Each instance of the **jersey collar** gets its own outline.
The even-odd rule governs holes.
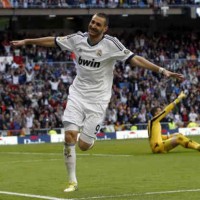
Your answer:
[[[87,41],[90,46],[94,46],[98,44],[104,37],[104,35],[101,40],[94,44],[91,43],[88,36]]]

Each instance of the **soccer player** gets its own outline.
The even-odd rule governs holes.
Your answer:
[[[85,151],[93,147],[96,137],[96,133],[100,130],[100,125],[104,119],[105,113],[110,100],[113,80],[113,69],[117,60],[121,60],[133,66],[141,67],[162,74],[167,77],[171,77],[183,80],[185,76],[167,70],[150,62],[144,58],[135,54],[129,50],[116,38],[106,34],[109,24],[109,20],[107,15],[103,13],[98,13],[93,15],[88,26],[88,32],[83,33],[79,32],[70,35],[59,37],[45,37],[33,39],[26,39],[10,42],[15,47],[26,45],[38,45],[48,47],[58,47],[64,51],[66,50],[75,53],[75,61],[77,70],[77,74],[72,84],[69,89],[69,93],[67,106],[64,112],[62,120],[64,125],[65,135],[64,153],[65,157],[65,163],[68,173],[68,187],[63,191],[68,192],[77,191],[78,185],[76,174],[76,158],[75,145],[77,142],[78,133],[80,132],[80,136],[78,139],[78,145],[81,150]]]
[[[161,126],[160,122],[181,100],[187,96],[182,92],[181,92],[177,98],[171,103],[163,109],[162,111],[160,107],[154,107],[151,111],[151,113],[153,117],[148,123],[148,133],[150,145],[151,149],[153,153],[165,153],[173,149],[177,146],[180,145],[186,148],[194,149],[200,151],[200,144],[192,140],[191,140],[180,133],[175,133],[171,135],[167,136],[168,135],[162,135],[161,130]]]

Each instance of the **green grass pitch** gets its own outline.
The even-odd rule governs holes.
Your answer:
[[[63,190],[66,186],[67,174],[65,168],[63,156],[63,143],[49,144],[39,144],[0,146],[0,200],[34,200],[38,199],[61,200],[129,200],[200,200],[200,152],[179,147],[166,154],[152,154],[147,139],[130,139],[128,140],[96,141],[94,148],[85,152],[81,152],[77,147],[77,175],[79,183],[79,190],[72,193],[64,193]],[[192,138],[200,143],[200,137],[197,136]]]

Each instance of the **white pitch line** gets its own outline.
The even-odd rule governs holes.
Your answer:
[[[33,152],[0,152],[0,154],[11,154],[15,155],[17,154],[30,155],[28,154],[37,155],[63,155],[59,153],[47,153]]]
[[[134,155],[117,154],[90,154],[85,153],[83,154],[76,154],[79,156],[89,156],[104,157],[110,157],[108,156],[113,157],[133,157]],[[45,153],[29,152],[0,152],[0,154],[12,154],[17,155],[15,154],[31,155],[29,154],[36,155],[62,155],[62,153]]]
[[[44,155],[53,156],[51,155],[56,156],[54,155],[58,156],[62,156],[64,154],[60,153],[41,153],[31,152],[33,153],[25,152],[0,152],[0,154],[21,155]],[[77,156],[87,156],[104,157],[129,157],[134,155],[126,155],[120,154],[122,155],[108,154],[77,154]],[[43,160],[39,159],[35,160],[31,160],[19,161],[20,160],[14,161],[8,161],[8,163],[25,163],[34,162],[47,161],[51,161],[60,160],[63,158],[58,159],[54,158],[56,159],[45,159]],[[2,163],[6,163],[5,161]],[[1,164],[1,160],[0,162]]]
[[[4,191],[0,191],[0,194],[10,195],[13,196],[17,196],[28,197],[40,199],[55,200],[74,200],[72,199],[66,199],[54,197],[47,196],[37,195],[28,194],[20,193],[10,192]]]
[[[86,200],[97,199],[118,198],[125,197],[142,196],[152,195],[163,194],[169,194],[178,193],[195,192],[200,192],[200,189],[189,189],[187,190],[181,190],[165,191],[151,192],[139,193],[127,194],[117,195],[99,196],[88,197],[78,198],[72,198],[68,199],[64,198],[60,198],[47,196],[37,195],[29,194],[19,193],[4,191],[0,191],[0,194],[2,194],[14,196],[19,196],[35,198],[39,199],[56,200]]]
[[[39,162],[43,161],[41,162],[48,161],[52,161],[59,160],[63,160],[61,159],[39,159],[35,160],[28,160],[20,161],[22,160],[9,161],[5,162],[7,161],[1,162],[0,163],[27,163],[32,162],[30,163],[35,162]]]
[[[126,194],[118,195],[102,196],[87,197],[83,198],[75,198],[71,200],[83,200],[98,199],[117,198],[126,197],[141,196],[153,195],[162,194],[168,194],[179,193],[194,192],[200,192],[200,189],[191,189],[189,190],[181,190],[167,191],[151,192],[140,193]]]

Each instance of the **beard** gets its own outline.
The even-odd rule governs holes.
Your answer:
[[[88,31],[91,36],[99,36],[103,33],[102,29],[101,31],[97,29],[94,29],[90,27],[89,26]]]

